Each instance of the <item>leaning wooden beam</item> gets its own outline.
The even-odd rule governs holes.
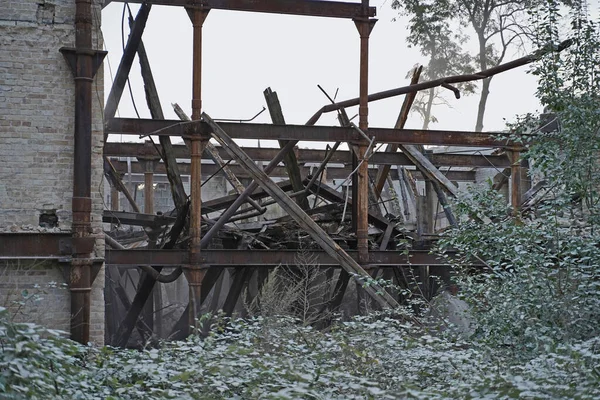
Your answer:
[[[261,170],[254,163],[225,132],[204,112],[201,117],[213,128],[213,135],[223,146],[227,148],[231,155],[237,159],[240,164],[244,165],[253,176],[256,182],[260,184],[283,209],[288,212],[303,229],[331,256],[337,259],[342,267],[354,276],[358,283],[364,283],[371,278],[364,269],[342,249],[289,197]],[[399,304],[377,284],[365,286],[366,292],[384,308],[396,308]]]
[[[161,146],[161,156],[165,164],[167,176],[171,186],[171,192],[175,206],[179,210],[183,207],[187,201],[187,196],[182,182],[180,173],[177,164],[175,153],[170,138],[160,136],[159,139]],[[164,114],[160,102],[157,90],[148,58],[144,46],[143,41],[140,39],[137,51],[141,69],[141,73],[144,83],[146,98],[151,115],[153,119],[160,120],[164,120]],[[132,22],[130,18],[130,27]]]
[[[416,96],[416,92],[411,92],[406,95],[403,102],[397,121],[393,129],[403,129],[407,121],[410,109]],[[380,196],[392,165],[383,165],[380,169],[377,175],[375,186],[375,193],[379,199]],[[411,85],[417,84],[421,74],[423,67],[420,66],[414,70],[411,80]],[[388,144],[385,151],[393,153],[398,150],[398,144]]]
[[[115,77],[114,82],[109,93],[104,111],[104,117],[105,121],[111,120],[115,115],[124,89],[129,76],[130,71],[144,31],[152,5],[145,2],[140,8],[136,17],[135,24],[131,32]],[[105,131],[105,142],[107,135]]]
[[[282,110],[277,94],[269,87],[263,92],[273,124],[280,125],[286,125],[285,119]],[[287,153],[284,159],[284,164],[290,180],[292,183],[294,191],[297,192],[303,190],[302,179],[297,158],[293,151]],[[309,208],[307,197],[301,195],[296,198],[296,202],[305,210]],[[289,142],[284,140],[278,140],[281,149]]]
[[[149,4],[143,4],[140,8],[136,17],[136,23],[131,32],[112,87],[103,113],[105,121],[111,120],[115,116],[128,76],[148,18],[151,7]],[[104,172],[111,184],[124,194],[135,212],[140,212],[139,208],[126,187],[123,183],[106,156],[104,156]],[[105,128],[104,135],[104,143],[108,136],[108,132]]]
[[[218,149],[209,141],[206,142],[205,150],[224,173],[227,179],[239,194],[243,193],[245,188],[231,169],[227,165],[220,155]],[[175,112],[182,121],[191,121],[189,117],[177,103],[173,103],[172,106]],[[250,197],[247,202],[252,205],[257,211],[263,212],[267,211],[257,203]]]
[[[410,145],[400,145],[401,149],[422,173],[428,178],[440,184],[442,188],[455,197],[458,196],[459,191],[457,187],[442,173],[414,146]]]
[[[108,180],[110,185],[115,188],[119,191],[123,193],[128,201],[134,212],[138,213],[142,212],[139,207],[127,188],[124,184],[116,169],[109,159],[105,156],[103,156],[103,161],[104,173]]]

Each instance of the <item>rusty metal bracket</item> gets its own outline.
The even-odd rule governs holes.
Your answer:
[[[90,55],[93,57],[92,68],[92,77],[94,77],[108,52],[102,50],[84,49],[80,49],[69,47],[63,47],[59,49],[62,54],[70,68],[73,74],[73,76],[78,77],[77,68],[77,59],[78,55]]]

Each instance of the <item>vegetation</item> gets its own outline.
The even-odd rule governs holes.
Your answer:
[[[273,276],[272,286],[284,285],[303,312],[303,320],[280,316],[273,304],[276,291],[264,296],[261,303],[252,305],[258,315],[245,320],[215,317],[209,336],[191,336],[187,341],[167,343],[140,351],[81,346],[61,337],[59,332],[12,321],[4,308],[0,312],[0,397],[8,399],[217,399],[221,398],[314,399],[405,399],[555,398],[600,399],[600,237],[598,229],[600,175],[598,170],[600,115],[600,40],[598,26],[588,20],[585,8],[580,3],[568,9],[566,26],[561,25],[560,7],[552,0],[547,0],[531,16],[539,43],[555,43],[563,28],[574,41],[567,51],[547,56],[532,69],[540,78],[539,96],[551,117],[545,119],[541,130],[539,117],[525,116],[514,125],[515,139],[530,142],[529,159],[535,176],[543,176],[547,183],[536,204],[515,218],[498,193],[486,188],[474,189],[454,206],[463,223],[447,233],[439,248],[453,247],[462,254],[455,262],[460,296],[471,305],[472,333],[456,330],[443,314],[430,312],[434,305],[416,297],[419,307],[412,307],[410,301],[403,309],[374,313],[335,323],[327,330],[317,330],[307,323],[314,316],[301,300],[313,296],[292,280],[281,280]],[[473,257],[487,265],[475,274],[468,266]],[[466,216],[484,214],[495,224],[484,224]],[[547,129],[551,120],[559,121],[555,129]]]
[[[472,70],[471,62],[480,70],[485,70],[501,64],[512,49],[523,47],[532,35],[528,22],[528,11],[545,2],[537,0],[396,0],[391,4],[395,9],[399,9],[401,13],[410,17],[409,27],[410,31],[408,39],[409,44],[420,47],[423,54],[430,57],[430,75],[454,71],[445,65],[460,66],[453,69],[463,69],[465,74]],[[489,94],[492,76],[482,81],[475,131],[482,131],[486,105]],[[472,56],[460,48],[467,44],[467,37],[460,31],[467,27],[473,35],[476,42],[476,50]],[[446,71],[438,69],[443,65]]]

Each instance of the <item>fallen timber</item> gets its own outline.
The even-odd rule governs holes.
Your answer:
[[[278,201],[279,205],[291,215],[312,237],[328,254],[337,259],[341,266],[349,272],[354,275],[356,279],[362,282],[366,282],[370,277],[359,264],[340,248],[311,218],[276,185],[271,181],[265,173],[256,166],[253,162],[233,141],[218,124],[215,123],[206,113],[202,113],[202,117],[210,126],[214,130],[213,134],[230,153],[232,157],[236,157],[240,163],[244,164],[257,182],[261,185],[266,192],[270,193],[272,197]],[[397,301],[392,297],[382,288],[381,289],[378,284],[368,285],[365,291],[384,308],[393,308],[399,305]]]

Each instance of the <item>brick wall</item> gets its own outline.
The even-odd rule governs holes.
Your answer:
[[[58,48],[75,46],[75,2],[71,0],[3,0],[0,10],[0,231],[8,232],[39,231],[48,233],[70,231],[73,166],[74,82],[72,74]],[[93,209],[92,224],[96,241],[95,257],[104,258],[104,247],[101,218],[102,208],[102,156],[103,125],[101,110],[103,99],[103,72],[101,68],[94,81],[92,191]],[[15,294],[22,285],[40,285],[52,281],[62,284],[65,280],[57,265],[45,263],[36,266],[37,274],[25,274],[14,262],[2,268],[5,276],[18,277],[18,284],[13,287]],[[92,293],[92,339],[97,342],[103,342],[104,303],[103,298],[104,274],[101,270]],[[52,327],[69,331],[68,320],[61,316],[69,308],[68,290],[52,291],[52,313],[58,316],[44,320]],[[100,0],[94,0],[94,21],[98,31],[100,22]],[[11,298],[9,280],[0,287],[0,296]],[[94,34],[94,48],[102,49],[101,34]],[[47,215],[51,223],[43,222]]]

